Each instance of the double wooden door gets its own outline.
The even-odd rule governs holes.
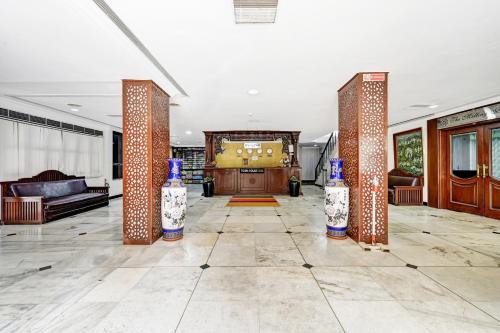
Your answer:
[[[447,134],[447,177],[448,209],[476,214],[500,219],[500,123],[463,128],[454,130],[449,130]]]

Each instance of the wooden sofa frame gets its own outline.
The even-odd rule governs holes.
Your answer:
[[[45,222],[44,220],[43,207],[44,198],[36,196],[30,197],[15,197],[10,188],[10,184],[21,183],[40,182],[66,180],[73,179],[83,179],[86,177],[79,177],[72,175],[68,175],[56,170],[47,170],[33,177],[27,178],[22,178],[16,181],[12,181],[0,182],[1,190],[1,194],[2,214],[1,219],[4,224],[41,224]],[[87,187],[87,193],[109,193],[109,188],[107,187]]]
[[[394,186],[394,205],[423,205],[423,176],[417,176],[405,171],[397,168],[392,170],[387,174],[394,176],[399,176],[417,178],[419,179],[419,186]]]

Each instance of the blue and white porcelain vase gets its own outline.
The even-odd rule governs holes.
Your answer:
[[[336,239],[342,239],[346,238],[349,208],[349,188],[345,185],[342,171],[343,165],[343,160],[341,159],[334,158],[330,160],[331,169],[331,173],[329,181],[325,186],[325,209],[327,233],[328,237]]]
[[[169,159],[169,174],[167,182],[162,186],[162,199],[161,210],[162,220],[163,240],[168,241],[174,241],[182,238],[187,208],[187,190],[182,180],[181,174],[182,164],[182,159]]]

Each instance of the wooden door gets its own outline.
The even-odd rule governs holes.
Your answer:
[[[483,132],[483,128],[479,126],[475,126],[454,130],[447,131],[447,152],[447,203],[448,209],[476,214],[483,215],[484,211],[484,180],[481,175],[481,171],[480,166],[482,166],[484,155]]]
[[[484,181],[484,196],[485,202],[484,215],[490,217],[500,219],[500,123],[493,124],[484,126],[484,147],[485,157],[484,162],[481,166],[481,170]]]

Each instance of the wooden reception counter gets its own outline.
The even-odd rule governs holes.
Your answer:
[[[300,179],[300,167],[274,167],[270,168],[205,168],[205,176],[209,175],[215,178],[215,188],[214,193],[219,195],[240,194],[288,194],[288,181],[291,176],[295,176]]]

